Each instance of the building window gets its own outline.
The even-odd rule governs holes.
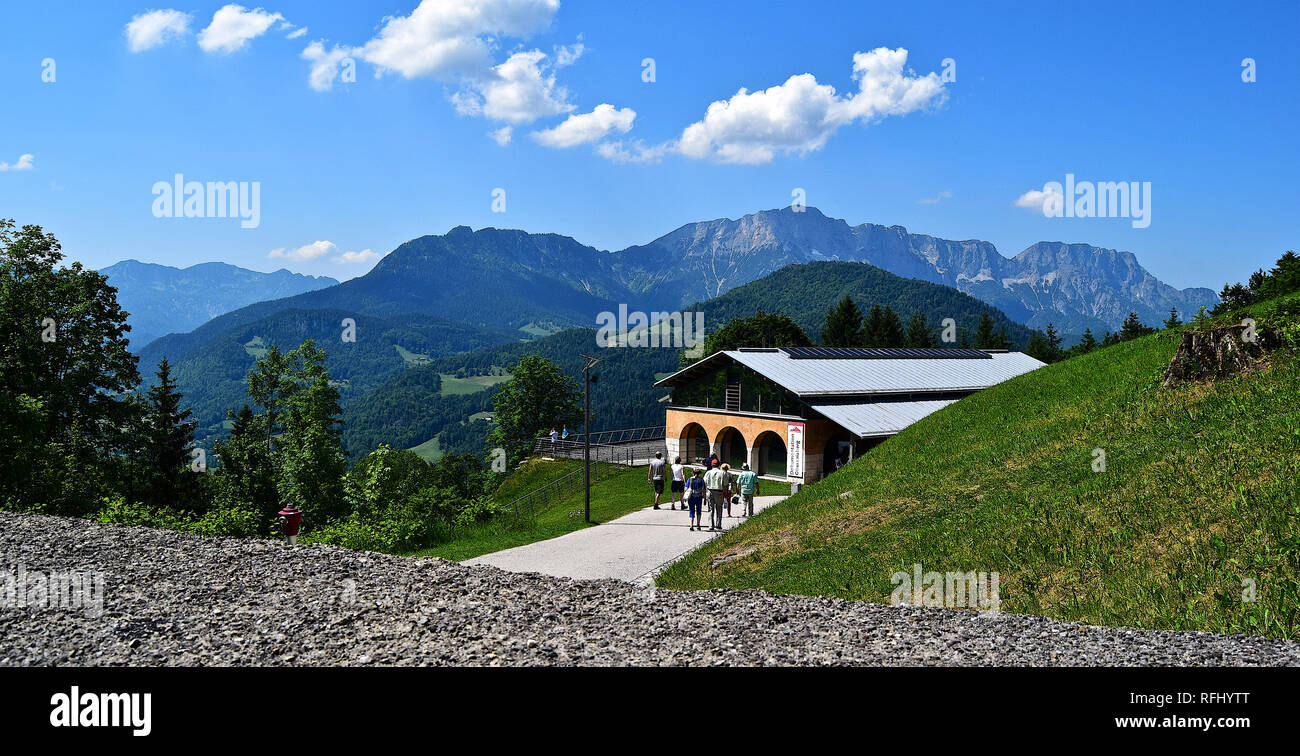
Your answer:
[[[718,409],[730,412],[738,412],[772,414],[790,414],[798,412],[801,405],[793,395],[750,369],[739,364],[716,370],[680,387],[675,387],[672,395],[674,404],[679,406]]]

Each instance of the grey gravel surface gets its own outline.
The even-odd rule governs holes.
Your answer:
[[[7,574],[104,573],[103,611],[7,606],[0,608],[0,665],[1085,665],[1300,665],[1300,644],[1248,637],[1098,628],[1020,615],[981,616],[971,612],[886,606],[819,598],[778,596],[756,591],[670,592],[612,580],[578,581],[428,559],[410,559],[322,546],[287,547],[276,541],[220,539],[53,517],[0,513],[0,592]]]

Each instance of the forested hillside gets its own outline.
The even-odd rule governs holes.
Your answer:
[[[439,373],[479,375],[514,366],[525,355],[536,355],[556,363],[567,375],[581,382],[582,354],[598,355],[602,360],[592,371],[598,377],[591,390],[594,429],[608,429],[663,424],[663,405],[658,400],[668,393],[652,387],[656,374],[677,370],[678,350],[673,348],[598,348],[594,329],[572,329],[533,341],[506,344],[434,360],[427,366],[413,368],[385,383],[369,395],[346,409],[345,445],[362,449],[383,441],[397,447],[411,447],[449,430],[439,441],[446,452],[482,452],[481,435],[485,428],[464,428],[459,425],[472,413],[490,410],[494,389],[466,395],[440,395],[434,385]]]
[[[760,310],[788,315],[815,343],[819,338],[829,309],[849,295],[864,312],[874,305],[889,306],[905,323],[914,312],[924,314],[931,337],[937,341],[943,318],[956,320],[959,340],[963,336],[974,345],[976,328],[982,314],[987,313],[994,319],[995,328],[1003,329],[1014,349],[1027,345],[1031,333],[1030,329],[1013,321],[1000,311],[976,298],[949,287],[895,275],[873,265],[856,262],[825,261],[787,266],[761,279],[736,288],[721,296],[688,308],[706,313],[706,330],[712,331],[734,318],[751,316]]]
[[[487,330],[421,315],[405,315],[389,319],[360,315],[341,310],[287,310],[245,325],[231,328],[173,362],[173,374],[199,425],[198,437],[203,440],[221,432],[227,410],[240,408],[244,400],[247,374],[272,343],[288,350],[310,337],[327,353],[325,366],[339,391],[345,407],[405,370],[444,355],[478,348],[514,337],[506,332]],[[355,341],[345,341],[344,318],[355,320]],[[143,373],[154,368],[142,359]]]

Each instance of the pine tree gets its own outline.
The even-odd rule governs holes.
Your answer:
[[[889,348],[898,348],[905,345],[905,333],[901,320],[890,306],[886,306],[882,312],[879,336],[879,346]]]
[[[1081,354],[1086,354],[1095,350],[1098,346],[1098,342],[1092,333],[1090,328],[1086,328],[1080,342],[1076,347]]]
[[[1064,356],[1064,352],[1062,348],[1062,339],[1055,328],[1053,322],[1049,322],[1045,336],[1049,358],[1048,362],[1053,362],[1060,361]]]
[[[1179,327],[1182,323],[1176,308],[1171,307],[1170,314],[1168,318],[1163,323],[1163,329],[1171,329]]]
[[[873,305],[864,323],[864,346],[868,347],[877,348],[885,346],[884,342],[884,310],[878,303]]]
[[[246,403],[239,412],[229,411],[227,417],[232,423],[231,431],[225,439],[214,443],[214,456],[219,464],[214,473],[216,488],[216,507],[223,509],[244,509],[257,513],[261,524],[270,524],[280,507],[270,454],[257,417]]]
[[[906,330],[905,345],[910,348],[929,348],[933,346],[933,340],[929,332],[924,314],[916,311],[909,319]]]
[[[1300,290],[1300,257],[1293,251],[1287,251],[1278,260],[1275,266],[1266,274],[1260,275],[1260,282],[1256,285],[1252,277],[1252,287],[1257,292],[1259,300],[1272,299],[1295,291]]]
[[[982,349],[1002,348],[1002,343],[994,333],[994,321],[987,311],[983,311],[976,329],[975,348]]]
[[[197,422],[190,419],[191,409],[181,409],[182,396],[170,374],[170,365],[165,357],[160,362],[156,373],[157,381],[148,391],[145,406],[143,448],[140,460],[145,469],[142,497],[148,505],[191,511],[200,511],[205,508],[199,494],[201,489],[195,472],[191,470],[191,454]]]
[[[1142,323],[1135,312],[1130,312],[1122,325],[1119,337],[1121,341],[1126,341],[1138,338],[1149,334],[1154,333],[1155,329],[1149,327]]]
[[[1049,363],[1052,361],[1047,338],[1043,332],[1035,329],[1031,332],[1031,336],[1025,350],[1026,355],[1045,363]]]
[[[865,345],[863,330],[863,318],[860,310],[850,297],[846,295],[835,308],[828,310],[822,332],[822,345],[829,347],[861,347]]]

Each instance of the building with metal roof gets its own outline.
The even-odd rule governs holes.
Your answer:
[[[655,386],[673,389],[666,412],[666,442],[670,459],[678,455],[689,464],[702,463],[712,453],[735,468],[747,462],[759,475],[801,482],[816,481],[914,422],[970,394],[1041,367],[1045,364],[1023,353],[1000,350],[956,349],[855,349],[810,347],[743,349],[717,352],[657,382]]]

